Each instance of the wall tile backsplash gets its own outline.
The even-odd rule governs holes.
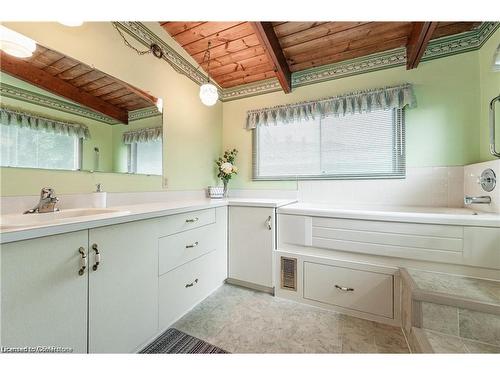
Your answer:
[[[492,200],[491,204],[474,204],[470,206],[479,211],[500,213],[500,180],[500,159],[496,160],[473,164],[464,167],[464,194],[472,196],[481,196],[486,195],[490,196]],[[486,168],[491,168],[495,172],[497,180],[497,185],[493,191],[489,192],[484,191],[478,181],[481,174]]]
[[[463,207],[463,166],[454,167],[432,167],[408,168],[406,179],[355,180],[332,180],[298,181],[299,201],[317,203],[327,203],[343,205],[348,204],[363,205],[420,206],[451,207]]]

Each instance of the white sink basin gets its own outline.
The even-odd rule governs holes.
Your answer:
[[[128,211],[106,208],[81,208],[79,209],[67,209],[56,212],[46,213],[18,214],[4,215],[0,216],[0,229],[11,229],[25,227],[42,226],[47,225],[60,224],[72,222],[77,222],[90,219],[99,219],[124,215],[130,213]]]

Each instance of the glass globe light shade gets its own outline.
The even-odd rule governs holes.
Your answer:
[[[217,101],[219,96],[218,93],[217,89],[213,84],[209,83],[204,84],[200,86],[199,96],[202,103],[207,106],[211,106],[215,104]]]
[[[6,53],[15,57],[22,58],[26,58],[31,56],[36,49],[36,42],[33,40],[2,25],[0,25],[0,49]]]

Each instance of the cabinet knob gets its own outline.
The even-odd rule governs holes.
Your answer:
[[[193,223],[198,221],[200,219],[197,217],[189,219],[187,219],[184,221],[187,223]]]
[[[95,272],[97,270],[100,263],[100,253],[97,244],[93,244],[92,247],[95,253],[95,262],[92,268]]]
[[[87,254],[85,253],[85,249],[82,247],[80,247],[78,251],[80,255],[80,268],[78,272],[79,276],[83,276],[87,267]]]
[[[193,248],[197,246],[198,246],[199,242],[197,240],[195,243],[188,245],[184,246],[187,248]]]

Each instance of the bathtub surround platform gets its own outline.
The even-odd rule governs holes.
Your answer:
[[[428,272],[420,270],[402,269],[401,273],[403,282],[402,293],[402,315],[403,329],[409,340],[410,346],[414,352],[447,353],[500,353],[500,280],[488,280],[441,273]]]

